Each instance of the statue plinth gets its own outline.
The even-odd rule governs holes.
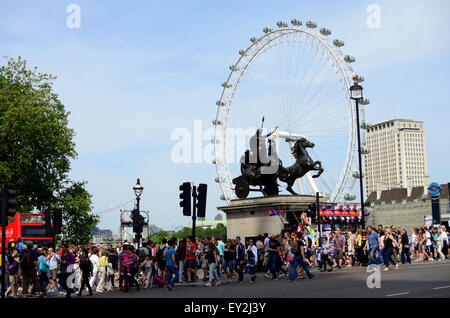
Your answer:
[[[227,217],[227,237],[233,239],[239,235],[243,241],[247,237],[255,237],[264,233],[273,234],[279,234],[284,229],[284,225],[288,222],[287,215],[269,215],[269,210],[303,210],[308,209],[308,205],[317,201],[315,195],[279,195],[277,196],[272,196],[252,198],[245,199],[231,200],[229,205],[217,208],[225,213]],[[325,203],[325,199],[322,197],[319,198],[320,203]]]

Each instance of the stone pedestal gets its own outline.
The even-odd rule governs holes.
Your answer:
[[[273,216],[269,215],[269,210],[301,210],[308,209],[308,205],[316,202],[316,197],[312,195],[281,195],[277,196],[232,200],[229,205],[217,208],[225,213],[227,217],[227,237],[233,239],[237,236],[240,236],[242,241],[247,237],[255,237],[264,233],[273,234],[279,234],[284,229],[284,225],[287,221],[286,215],[281,216],[275,215]],[[325,199],[320,196],[320,203],[325,203]]]

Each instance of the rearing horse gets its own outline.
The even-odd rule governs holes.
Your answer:
[[[315,178],[319,177],[324,171],[321,165],[321,161],[313,161],[307,152],[306,148],[313,148],[315,145],[309,141],[304,138],[298,139],[293,146],[292,153],[297,161],[293,165],[286,168],[280,165],[278,173],[278,178],[282,181],[287,183],[287,187],[286,190],[292,194],[297,196],[297,193],[291,188],[296,180],[297,179],[302,177],[308,172],[313,170],[319,172],[315,175],[311,177]]]

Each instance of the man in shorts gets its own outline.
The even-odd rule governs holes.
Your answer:
[[[342,235],[341,230],[337,230],[336,235],[333,241],[334,252],[334,256],[337,264],[338,269],[342,265],[345,265],[345,260],[344,256],[345,248],[345,240],[343,236]],[[343,259],[343,264],[341,262]]]
[[[47,276],[48,274],[49,281],[51,288],[50,292],[56,292],[58,287],[57,280],[58,271],[57,267],[60,260],[60,258],[58,254],[54,253],[54,252],[53,248],[49,248],[48,251],[48,255],[46,260],[49,262],[49,270]]]
[[[195,276],[196,278],[197,268],[197,263],[195,259],[196,250],[196,246],[192,241],[192,236],[191,238],[190,236],[186,238],[186,250],[185,263],[185,267],[187,271],[187,276],[188,282],[194,282]]]

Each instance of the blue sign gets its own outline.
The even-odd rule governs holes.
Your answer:
[[[435,195],[439,194],[440,190],[441,190],[441,186],[440,188],[439,184],[433,182],[433,183],[430,184],[428,188],[429,192],[431,195]]]

